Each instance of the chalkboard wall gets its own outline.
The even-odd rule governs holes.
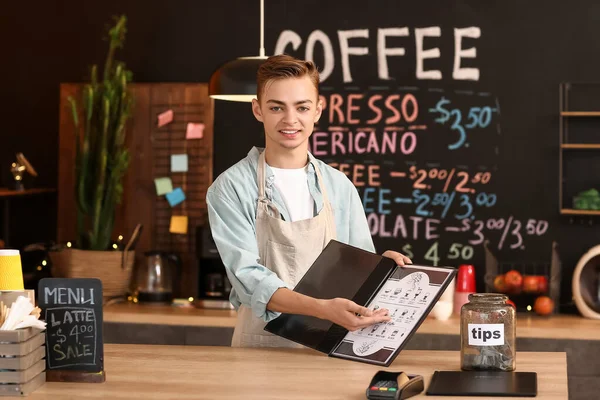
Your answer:
[[[316,155],[349,173],[363,198],[378,251],[393,248],[412,254],[414,261],[455,265],[464,262],[475,263],[481,281],[484,265],[483,236],[504,261],[549,262],[552,241],[558,241],[563,262],[563,301],[570,300],[570,274],[580,256],[600,239],[595,220],[558,216],[558,84],[563,81],[600,81],[600,28],[597,22],[600,6],[596,1],[420,1],[331,1],[265,2],[265,37],[267,54],[273,54],[277,48],[300,57],[313,57],[324,73],[321,93],[328,106],[310,144]],[[55,185],[56,175],[58,82],[82,80],[89,63],[103,60],[104,48],[98,39],[111,15],[125,12],[130,18],[128,42],[123,54],[137,81],[208,81],[212,70],[228,59],[258,53],[259,1],[240,0],[225,2],[180,1],[176,4],[154,1],[61,2],[61,6],[42,4],[32,14],[25,4],[11,3],[0,26],[3,37],[13,37],[5,53],[17,55],[5,68],[4,92],[12,98],[1,135],[10,142],[0,150],[0,158],[5,166],[15,151],[23,151],[42,172],[39,184]],[[215,171],[216,175],[244,156],[252,145],[263,145],[261,126],[253,118],[248,104],[218,102],[215,111]],[[599,166],[593,163],[579,173],[597,173]],[[55,213],[49,212],[44,226],[52,226]],[[26,230],[19,236],[24,242],[29,237]]]

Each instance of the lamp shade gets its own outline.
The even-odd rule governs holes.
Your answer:
[[[211,98],[223,100],[246,102],[251,102],[257,95],[257,88],[256,79],[258,68],[268,57],[264,57],[258,56],[256,57],[243,57],[227,62],[217,69],[211,76],[209,84],[209,94]]]

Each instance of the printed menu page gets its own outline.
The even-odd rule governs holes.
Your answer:
[[[376,324],[353,332],[349,332],[331,354],[340,357],[380,364],[386,364],[392,360],[403,346],[410,333],[417,329],[439,297],[453,275],[453,269],[411,265],[412,266],[397,267],[372,300],[367,306],[374,310],[385,308],[389,310],[391,318],[389,322]]]

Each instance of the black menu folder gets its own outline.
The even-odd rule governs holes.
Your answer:
[[[433,375],[429,386],[426,393],[428,395],[457,396],[490,396],[523,397],[535,397],[537,394],[537,373],[533,372],[478,371],[435,371]]]
[[[329,321],[310,316],[291,314],[283,314],[266,324],[265,330],[292,341],[335,357],[384,366],[390,365],[426,317],[456,273],[454,268],[411,265],[400,267],[391,259],[336,241],[332,239],[293,290],[299,293],[320,299],[343,298],[351,299],[358,304],[372,309],[387,308],[392,319],[389,323],[381,323],[352,332]]]

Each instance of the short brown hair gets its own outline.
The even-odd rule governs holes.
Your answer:
[[[288,55],[276,55],[268,58],[259,68],[257,74],[257,97],[259,101],[267,83],[273,80],[292,78],[301,78],[305,76],[309,76],[317,91],[317,96],[319,91],[319,73],[315,65],[312,61],[300,60]]]

